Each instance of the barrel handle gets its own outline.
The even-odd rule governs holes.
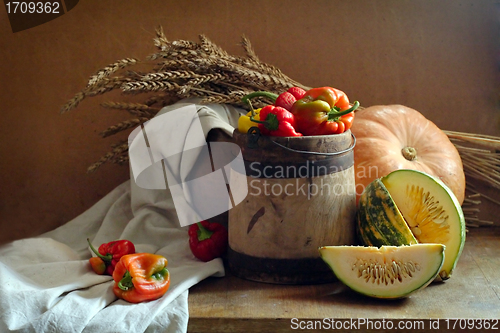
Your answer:
[[[348,148],[337,152],[326,153],[311,151],[305,151],[293,149],[285,146],[273,140],[268,137],[271,142],[280,147],[284,149],[292,152],[305,154],[320,155],[333,156],[342,154],[350,151],[354,148],[356,143],[356,139],[353,133],[351,131],[352,143]],[[248,148],[258,148],[257,142],[260,137],[260,131],[257,127],[253,127],[249,129],[247,134],[248,142]]]

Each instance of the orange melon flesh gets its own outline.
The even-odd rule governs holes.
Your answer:
[[[465,221],[462,209],[457,199],[451,190],[442,182],[436,178],[420,171],[403,169],[392,172],[381,180],[419,243],[438,243],[446,246],[444,263],[439,276],[442,280],[448,279],[455,268],[464,246],[465,240]]]

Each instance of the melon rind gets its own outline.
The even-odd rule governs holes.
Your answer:
[[[357,235],[362,244],[370,246],[374,246],[391,245],[395,246],[417,244],[418,242],[409,228],[387,189],[380,179],[375,179],[366,188],[360,198],[358,206],[356,221],[356,229]]]
[[[445,259],[445,246],[441,244],[417,244],[406,246],[384,246],[380,247],[352,246],[324,246],[319,248],[320,256],[329,266],[338,279],[350,288],[356,292],[367,296],[376,298],[393,299],[404,298],[415,292],[424,288],[432,282],[440,272]],[[412,277],[407,276],[389,283],[376,283],[373,278],[368,280],[359,273],[359,263],[364,261],[374,263],[387,264],[389,265],[384,267],[391,267],[393,261],[398,262],[411,262],[420,268],[412,273]]]
[[[439,179],[426,173],[415,170],[400,169],[391,173],[380,179],[385,186],[405,220],[407,224],[411,227],[413,223],[411,209],[406,190],[407,186],[420,186],[431,194],[448,215],[448,219],[446,223],[449,227],[448,241],[439,241],[440,228],[436,227],[443,224],[435,224],[433,228],[434,232],[425,234],[425,238],[416,234],[414,235],[420,243],[430,242],[431,243],[441,243],[446,246],[445,257],[445,261],[439,276],[443,280],[450,278],[464,247],[466,235],[465,219],[460,205],[458,200],[449,187],[448,187]]]

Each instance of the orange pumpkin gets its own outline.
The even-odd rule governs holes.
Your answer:
[[[465,194],[465,176],[461,159],[457,150],[446,134],[433,123],[416,110],[400,105],[381,105],[379,106],[372,106],[356,112],[356,116],[351,129],[357,140],[354,152],[356,187],[357,200],[369,183],[398,169],[412,169],[419,170],[440,178],[453,192],[462,205]]]

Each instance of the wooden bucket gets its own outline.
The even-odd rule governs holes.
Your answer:
[[[333,273],[319,256],[318,247],[328,245],[353,245],[355,241],[355,224],[356,204],[353,149],[356,140],[350,131],[338,135],[295,137],[285,138],[242,134],[235,130],[233,139],[241,148],[246,170],[248,194],[244,200],[229,211],[228,220],[229,246],[227,258],[230,271],[238,277],[256,281],[281,284],[309,284],[329,282],[335,280]]]

